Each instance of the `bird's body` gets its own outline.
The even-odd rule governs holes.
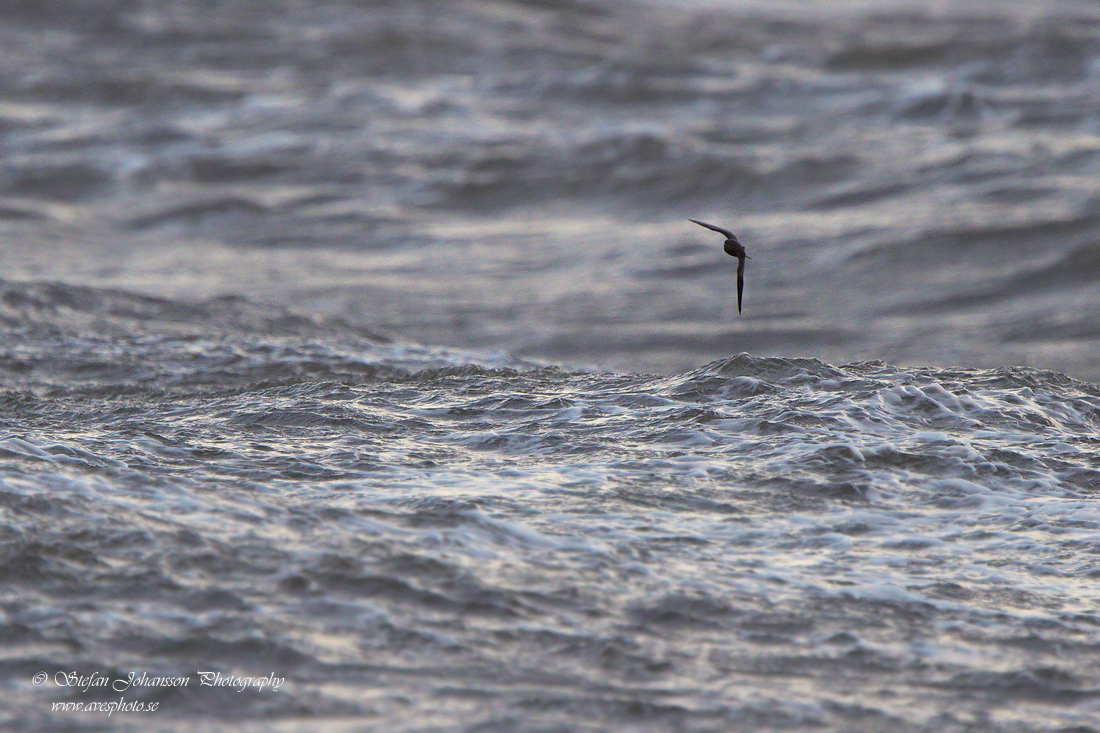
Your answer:
[[[688,219],[692,222],[725,236],[724,250],[728,255],[738,258],[737,280],[738,312],[741,313],[744,279],[745,259],[752,259],[746,255],[746,250],[733,233],[728,230],[697,220]]]

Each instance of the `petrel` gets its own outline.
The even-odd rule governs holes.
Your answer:
[[[701,226],[719,233],[725,236],[724,251],[731,256],[738,258],[737,279],[738,312],[741,313],[742,298],[744,279],[745,260],[749,259],[744,248],[733,233],[725,229],[698,220],[690,219],[688,220]]]

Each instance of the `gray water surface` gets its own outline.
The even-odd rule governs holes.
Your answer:
[[[1095,3],[626,3],[538,0],[448,2],[96,2],[0,3],[0,730],[427,731],[1100,731],[1100,387],[1100,10]],[[735,261],[688,216],[734,229],[748,250],[744,315],[736,315]],[[93,685],[134,673],[161,681],[117,690]],[[252,683],[204,687],[202,672]],[[147,710],[87,710],[122,700]]]

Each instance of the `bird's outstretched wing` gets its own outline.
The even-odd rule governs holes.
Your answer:
[[[743,289],[744,285],[744,281],[745,257],[739,257],[737,273],[737,286],[738,308],[739,315],[741,313]]]
[[[722,234],[728,238],[726,239],[734,239],[735,237],[730,231],[704,222],[692,219],[688,219],[692,222],[711,230]]]

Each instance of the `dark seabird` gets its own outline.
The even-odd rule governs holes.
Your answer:
[[[724,251],[731,256],[738,257],[737,282],[738,312],[741,313],[742,298],[744,279],[745,260],[749,259],[744,248],[733,233],[725,229],[698,220],[688,219],[696,224],[724,235],[726,239],[724,246]]]

